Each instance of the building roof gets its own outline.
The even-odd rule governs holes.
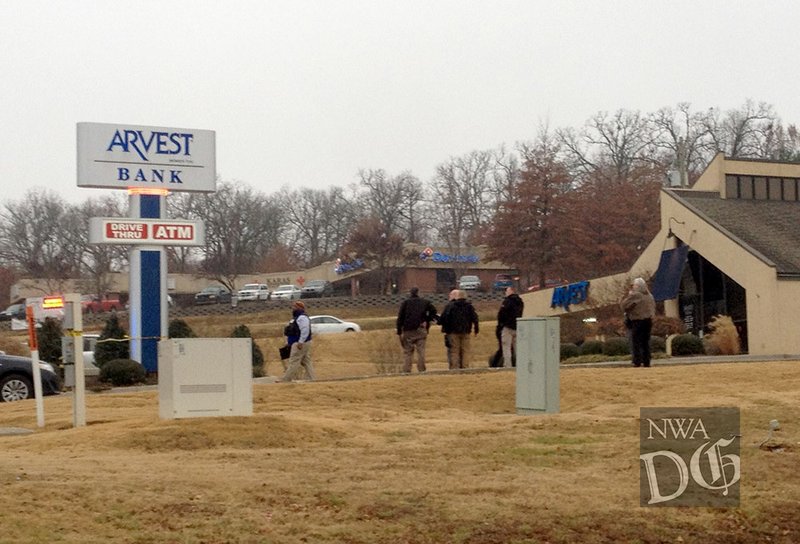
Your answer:
[[[676,198],[681,201],[689,208],[716,226],[749,251],[769,264],[775,266],[778,277],[800,277],[800,202],[762,200],[722,199],[718,192],[687,190],[667,190]]]

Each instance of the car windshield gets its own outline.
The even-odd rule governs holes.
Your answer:
[[[259,284],[246,284],[245,286],[244,284],[243,290],[258,290],[259,288]]]
[[[478,277],[476,276],[463,276],[461,279],[461,281],[466,282],[473,282],[478,281]]]
[[[294,286],[292,285],[281,285],[283,286],[279,286],[277,290],[280,291],[290,291],[294,289]]]
[[[200,292],[203,293],[214,293],[218,292],[219,288],[217,287],[206,287]]]
[[[323,280],[312,280],[307,283],[307,286],[323,286],[325,285],[325,281]]]

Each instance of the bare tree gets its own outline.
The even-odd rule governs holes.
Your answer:
[[[589,119],[581,131],[577,132],[572,129],[563,129],[556,132],[567,157],[574,178],[581,183],[587,176],[597,180],[599,175],[608,182],[623,182],[629,179],[629,175],[636,167],[652,162],[653,150],[652,134],[646,118],[639,113],[625,110],[619,110],[611,115],[606,112],[600,112]]]
[[[0,214],[0,258],[26,276],[47,279],[47,290],[55,290],[60,288],[62,280],[77,275],[78,271],[74,269],[75,261],[66,253],[61,237],[65,206],[62,199],[52,192],[38,189],[28,191],[20,201],[7,202]]]
[[[650,116],[650,121],[653,127],[653,133],[652,137],[656,148],[661,150],[665,153],[664,162],[671,164],[678,175],[680,187],[688,187],[698,177],[708,162],[708,157],[702,151],[708,147],[709,133],[704,121],[706,116],[703,112],[693,112],[689,103],[684,102],[679,104],[674,108],[668,107],[662,108]]]
[[[89,199],[80,204],[67,207],[62,222],[62,242],[65,252],[72,261],[71,268],[78,271],[81,277],[87,280],[81,289],[97,293],[107,292],[110,288],[111,282],[110,273],[120,271],[127,262],[128,254],[128,247],[119,245],[89,244],[89,220],[93,217],[120,217],[125,215],[126,203],[124,198],[116,195]]]
[[[430,201],[436,233],[452,253],[458,253],[468,244],[481,243],[488,230],[487,225],[494,208],[494,190],[496,157],[493,151],[474,151],[460,157],[452,157],[446,162],[438,166],[430,188],[432,195]]]
[[[718,109],[711,108],[705,117],[705,125],[710,138],[707,149],[711,157],[718,152],[723,152],[730,157],[753,158],[769,158],[765,154],[765,141],[779,122],[772,106],[764,102],[756,103],[749,99],[739,108],[722,112]]]
[[[279,197],[290,229],[287,233],[288,243],[303,260],[307,266],[314,266],[338,256],[347,234],[355,221],[355,213],[351,202],[346,198],[342,189],[338,187],[332,187],[327,190],[304,188],[290,192],[286,190]]]
[[[393,234],[399,234],[407,241],[421,241],[424,222],[420,216],[424,197],[423,187],[419,180],[409,172],[404,172],[391,178],[383,169],[371,170],[359,170],[360,183],[362,187],[366,189],[361,198],[365,210],[364,217],[372,217],[380,221],[386,232]]]
[[[217,192],[195,196],[198,200],[196,210],[206,227],[206,242],[202,267],[205,273],[230,289],[236,290],[236,279],[243,274],[253,272],[269,249],[279,243],[280,229],[283,223],[279,206],[242,183],[223,182],[218,185]]]

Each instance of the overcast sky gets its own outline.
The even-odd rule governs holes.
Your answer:
[[[3,0],[0,6],[0,202],[20,199],[30,187],[47,187],[74,203],[109,191],[76,187],[76,122],[97,122],[215,130],[217,142],[217,170],[222,179],[242,181],[269,194],[285,186],[322,188],[356,182],[358,169],[382,168],[394,175],[407,170],[426,182],[449,157],[532,139],[541,123],[579,128],[594,112],[624,109],[648,112],[686,100],[696,109],[740,107],[747,98],[772,104],[785,123],[800,123],[800,100],[797,89],[797,25],[800,20],[800,2],[748,2],[658,1],[438,1],[434,0],[206,1],[71,1]]]

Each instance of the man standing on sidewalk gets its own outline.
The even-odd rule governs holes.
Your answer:
[[[314,380],[314,371],[311,356],[311,344],[312,336],[309,319],[305,312],[305,304],[301,301],[294,301],[292,305],[292,319],[285,329],[288,344],[291,348],[288,365],[282,380],[286,382],[296,379],[302,368],[309,380]]]
[[[515,355],[515,347],[517,332],[517,318],[522,317],[524,308],[524,303],[513,287],[508,287],[505,292],[506,296],[503,301],[497,315],[498,327],[500,330],[500,340],[503,357],[503,367],[509,367],[513,366]]]
[[[410,289],[410,296],[401,304],[398,314],[396,326],[404,355],[403,373],[411,373],[412,357],[415,350],[417,354],[417,368],[419,372],[426,372],[425,353],[425,346],[430,323],[436,319],[436,309],[430,301],[419,297],[419,290],[416,286]]]

